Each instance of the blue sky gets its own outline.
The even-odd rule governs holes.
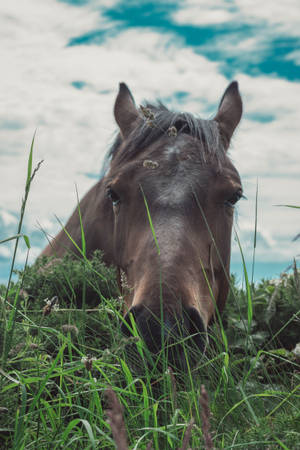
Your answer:
[[[191,112],[206,118],[213,116],[223,92],[232,79],[238,79],[244,103],[244,117],[232,142],[231,156],[241,174],[247,199],[238,208],[236,226],[247,260],[252,261],[256,186],[258,182],[258,228],[256,277],[274,276],[284,269],[300,251],[299,243],[291,240],[299,231],[299,211],[275,206],[279,204],[299,204],[300,120],[300,9],[296,0],[276,1],[241,0],[138,1],[96,0],[59,1],[55,0],[13,0],[1,4],[0,13],[2,77],[0,123],[0,240],[15,234],[26,174],[26,160],[32,136],[36,128],[35,162],[45,160],[33,184],[23,229],[31,238],[33,249],[29,255],[32,262],[46,242],[38,227],[54,236],[59,227],[55,215],[65,221],[76,203],[75,182],[82,196],[97,178],[105,154],[114,136],[115,126],[112,111],[119,81],[126,81],[139,104],[144,99],[161,99],[170,107]],[[0,281],[5,280],[12,251],[12,245],[0,245]],[[237,245],[233,241],[232,268],[239,272],[240,257]],[[25,254],[24,249],[18,255],[18,264],[23,265]]]

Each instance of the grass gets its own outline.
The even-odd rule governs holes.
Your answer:
[[[11,282],[11,275],[6,286],[0,286],[0,449],[106,449],[125,448],[125,440],[131,449],[177,449],[181,448],[254,449],[300,449],[300,357],[292,351],[299,341],[300,315],[300,292],[299,273],[295,266],[292,275],[284,274],[275,282],[263,280],[256,285],[250,284],[245,268],[246,290],[240,289],[232,276],[230,295],[222,319],[210,327],[210,345],[205,355],[198,355],[196,368],[188,366],[186,373],[180,373],[168,367],[165,351],[160,356],[157,365],[139,337],[133,320],[129,326],[134,334],[129,339],[121,334],[122,304],[115,278],[115,270],[102,264],[100,252],[96,252],[91,260],[86,259],[84,254],[78,259],[66,257],[52,265],[46,258],[19,272],[17,282]],[[27,195],[23,201],[18,232],[15,238],[15,255],[18,247]],[[26,187],[28,193],[33,178],[31,149],[28,167]]]

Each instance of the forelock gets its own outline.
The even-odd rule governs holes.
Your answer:
[[[200,160],[204,162],[213,159],[217,162],[219,166],[223,165],[225,158],[225,149],[220,134],[217,122],[213,120],[207,120],[201,119],[189,113],[169,111],[161,102],[156,105],[146,104],[141,110],[141,118],[136,127],[127,138],[125,148],[122,148],[122,152],[118,152],[122,141],[121,136],[118,135],[110,151],[110,156],[112,160],[116,157],[118,163],[132,160],[137,157],[140,152],[161,138],[167,136],[170,138],[170,143],[179,135],[186,134],[196,139],[200,144],[201,151],[199,155]],[[145,110],[149,112],[146,115],[151,117],[145,117]]]

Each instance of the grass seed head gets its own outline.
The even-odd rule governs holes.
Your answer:
[[[153,120],[147,119],[146,122],[147,126],[149,126],[151,128],[155,128],[155,122]]]
[[[148,169],[153,169],[153,170],[158,168],[159,167],[159,163],[156,161],[148,160],[148,159],[143,161],[143,167],[147,168]]]
[[[178,450],[188,450],[188,447],[191,435],[192,429],[194,425],[194,419],[192,418],[189,423],[185,431],[183,440],[182,447]]]
[[[150,109],[150,108],[145,107],[142,105],[140,105],[140,107],[142,114],[145,118],[146,119],[151,120],[149,121],[154,120],[155,116],[154,118],[154,114]]]
[[[75,325],[65,324],[66,325],[62,325],[62,329],[63,333],[67,333],[66,334],[70,332],[70,333],[75,335],[77,336],[79,332],[78,328]]]
[[[205,446],[205,450],[213,450],[214,448],[212,438],[210,431],[210,420],[211,414],[209,404],[209,398],[206,390],[204,385],[201,385],[201,394],[200,399],[201,411],[202,429]]]
[[[92,357],[89,355],[85,356],[87,357],[82,357],[81,362],[84,364],[87,371],[91,371],[93,366],[93,361],[96,361],[96,358]]]
[[[108,418],[108,422],[110,425],[112,432],[113,438],[115,442],[117,450],[128,450],[128,442],[126,429],[123,414],[123,407],[114,391],[110,388],[106,390],[106,394],[109,404],[109,409],[105,411]]]
[[[174,126],[172,126],[168,128],[167,133],[169,137],[176,137],[178,133],[177,130],[178,129]]]
[[[170,377],[171,384],[172,390],[172,395],[174,407],[175,411],[177,408],[177,394],[176,381],[174,373],[171,367],[168,367],[168,373]]]
[[[37,350],[39,348],[38,344],[34,343],[30,343],[29,348],[32,350]]]

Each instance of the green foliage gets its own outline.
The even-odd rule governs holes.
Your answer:
[[[151,439],[155,449],[179,448],[183,443],[184,433],[192,416],[195,422],[188,445],[192,448],[204,448],[200,405],[200,386],[204,383],[210,395],[211,423],[215,448],[296,448],[300,435],[300,393],[299,358],[290,350],[297,340],[299,325],[299,302],[297,274],[285,275],[275,282],[265,280],[250,289],[253,315],[249,334],[248,329],[248,293],[236,286],[233,278],[231,294],[223,316],[224,330],[217,323],[211,327],[211,344],[205,356],[198,355],[199,363],[186,374],[161,371],[158,366],[149,366],[147,351],[137,334],[135,338],[126,338],[121,335],[122,305],[116,285],[114,270],[106,267],[97,251],[91,261],[75,260],[68,255],[60,261],[42,258],[19,274],[19,280],[11,285],[4,313],[8,319],[15,307],[13,332],[9,331],[7,361],[0,371],[0,438],[3,448],[31,448],[34,442],[35,448],[116,448],[105,413],[107,406],[105,390],[112,386],[123,406],[127,433],[131,448],[145,448]],[[59,310],[52,309],[45,315],[45,299],[51,299],[58,296]],[[5,289],[3,285],[0,289],[2,309]],[[6,330],[0,326],[0,343]],[[274,330],[278,330],[276,338],[272,338]],[[129,342],[133,351],[127,352]],[[287,350],[282,347],[288,341]],[[224,342],[225,335],[229,345]]]
[[[23,278],[23,284],[28,293],[29,297],[33,300],[51,298],[58,295],[59,301],[69,306],[79,307],[85,302],[90,306],[94,306],[100,303],[102,298],[110,298],[118,296],[115,269],[107,267],[102,260],[102,253],[98,250],[95,251],[91,260],[79,259],[75,259],[70,255],[66,255],[61,260],[51,257],[43,257],[38,259],[33,266],[25,268],[24,272],[19,272],[20,278]]]
[[[256,285],[252,286],[251,298],[253,311],[253,317],[251,323],[251,339],[249,339],[248,331],[247,312],[247,296],[244,290],[234,287],[234,278],[232,285],[233,287],[229,296],[223,316],[223,322],[224,322],[230,347],[242,351],[249,346],[254,353],[260,349],[270,349],[283,347],[291,351],[300,340],[300,287],[299,282],[300,276],[299,271],[295,270],[292,274],[283,273],[280,278],[276,280],[263,280]]]

